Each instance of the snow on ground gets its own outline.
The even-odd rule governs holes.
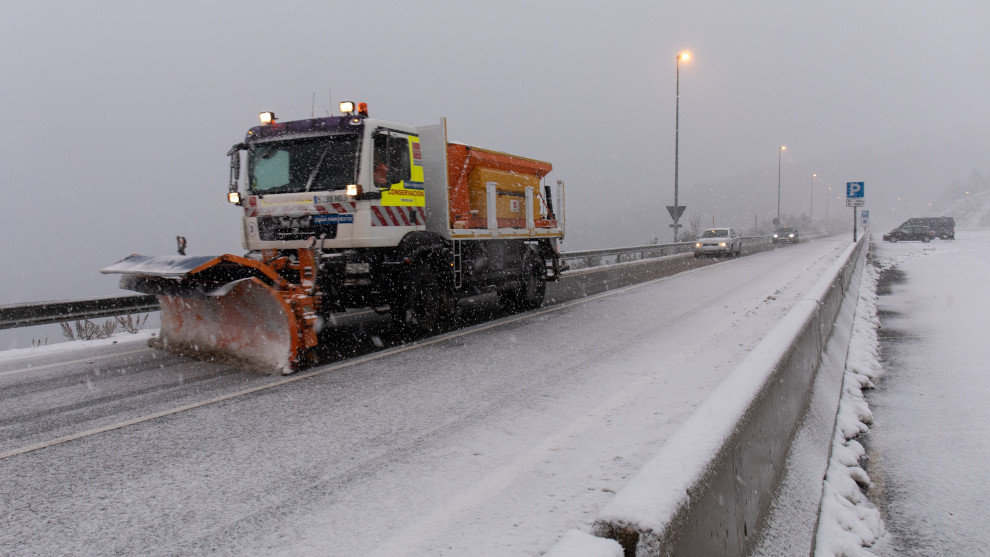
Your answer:
[[[987,317],[990,313],[990,231],[958,231],[956,242],[879,244],[876,256],[888,270],[881,281],[882,290],[877,302],[881,322],[880,343],[884,372],[877,383],[878,389],[866,393],[875,420],[864,441],[869,457],[869,471],[875,486],[870,493],[883,514],[886,532],[872,549],[880,555],[986,555],[990,550],[990,519],[985,505],[990,494],[990,418],[990,344],[987,340]]]
[[[118,333],[109,338],[103,339],[69,341],[24,348],[11,349],[0,351],[0,361],[8,361],[21,359],[30,360],[40,359],[47,356],[88,349],[114,345],[122,342],[145,341],[158,335],[158,329],[137,331],[137,333]]]
[[[539,555],[571,529],[587,531],[596,514],[692,412],[830,268],[849,243],[846,239],[812,242],[747,257],[507,319],[375,355],[312,378],[123,428],[0,461],[0,500],[10,511],[0,529],[0,553],[18,546],[25,554],[65,553],[435,555]],[[31,373],[6,376],[10,382],[28,380]]]
[[[817,537],[816,555],[985,555],[990,544],[990,522],[983,503],[990,495],[990,473],[984,463],[990,458],[990,419],[985,410],[990,399],[990,344],[985,341],[986,316],[990,313],[990,298],[985,287],[990,281],[990,232],[957,231],[957,242],[875,244],[875,265],[864,273],[863,286],[851,343],[831,460],[823,490],[822,514]]]
[[[861,548],[873,545],[883,529],[880,515],[861,488],[870,486],[870,480],[860,463],[866,452],[856,438],[867,430],[872,420],[870,410],[864,399],[862,389],[873,386],[871,379],[877,378],[881,371],[878,355],[878,341],[876,332],[879,322],[876,313],[876,287],[879,271],[872,265],[867,265],[862,276],[856,313],[853,322],[829,460],[823,485],[819,521],[815,543],[815,554],[825,556],[853,556],[867,553]]]

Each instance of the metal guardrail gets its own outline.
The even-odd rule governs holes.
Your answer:
[[[103,318],[135,313],[157,311],[159,307],[156,296],[150,295],[127,295],[122,296],[91,299],[38,302],[0,306],[0,329],[50,324],[75,320]]]
[[[693,252],[695,241],[666,244],[654,244],[641,246],[561,253],[561,257],[568,265],[573,270],[633,261],[650,259]],[[748,245],[753,244],[768,243],[772,241],[771,236],[749,236],[741,238],[742,243]]]
[[[78,300],[35,302],[0,306],[0,330],[5,329],[58,323],[76,320],[105,318],[128,314],[158,311],[159,307],[156,297],[152,295],[127,295],[121,296]],[[632,261],[644,260],[692,252],[694,242],[671,243],[562,253],[561,258],[574,270]],[[769,236],[742,237],[743,244],[765,243],[771,241]]]

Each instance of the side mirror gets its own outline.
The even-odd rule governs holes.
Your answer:
[[[230,172],[228,184],[229,191],[228,198],[232,203],[241,204],[238,192],[238,183],[240,172],[240,151],[246,148],[246,144],[240,143],[233,146],[228,152],[230,159]],[[236,203],[233,199],[237,199]]]

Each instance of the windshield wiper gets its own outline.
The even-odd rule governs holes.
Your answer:
[[[326,149],[324,150],[309,177],[304,188],[304,191],[310,191],[311,186],[317,176],[322,165],[327,155],[334,146],[334,142],[331,140],[328,144]]]

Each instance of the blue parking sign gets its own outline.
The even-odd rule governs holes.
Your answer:
[[[847,198],[863,198],[865,194],[865,189],[864,182],[847,182]]]

